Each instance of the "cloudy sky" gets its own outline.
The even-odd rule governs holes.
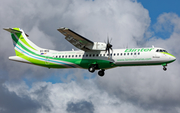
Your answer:
[[[130,113],[180,113],[180,60],[180,19],[179,0],[164,0],[160,2],[156,0],[147,1],[141,0],[45,0],[0,0],[0,34],[1,34],[0,49],[0,113],[75,113]],[[105,71],[106,75],[102,77],[97,76],[97,72],[89,74],[88,70],[76,69],[49,69],[32,65],[9,61],[7,57],[15,55],[10,34],[2,29],[7,27],[20,27],[30,36],[29,39],[39,46],[45,48],[60,50],[67,50],[76,49],[70,43],[65,40],[63,35],[56,30],[60,27],[67,27],[77,32],[90,40],[102,42],[107,39],[107,35],[112,38],[113,48],[136,47],[150,47],[152,46],[165,48],[167,51],[176,56],[177,60],[167,66],[168,70],[165,72],[162,70],[162,66],[138,67],[121,67]]]

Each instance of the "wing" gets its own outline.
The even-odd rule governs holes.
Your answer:
[[[56,30],[58,30],[58,31],[62,33],[62,34],[66,36],[65,39],[71,43],[72,44],[79,49],[84,50],[82,51],[87,51],[92,50],[94,44],[95,43],[91,41],[78,34],[71,30],[67,28],[61,28]]]

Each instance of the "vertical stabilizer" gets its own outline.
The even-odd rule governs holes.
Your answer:
[[[27,38],[28,35],[24,33],[24,31],[22,29],[18,28],[5,28],[3,29],[11,33],[11,35],[13,42],[14,47],[16,55],[17,56],[24,55],[24,53],[37,53],[41,48],[37,46]]]

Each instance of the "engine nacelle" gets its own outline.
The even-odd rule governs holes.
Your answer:
[[[106,50],[106,48],[107,44],[102,42],[94,42],[93,47],[92,45],[92,50]]]

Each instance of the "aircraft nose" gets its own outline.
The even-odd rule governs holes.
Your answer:
[[[176,58],[175,56],[173,60],[176,60]]]
[[[170,57],[171,60],[175,61],[176,59],[176,57],[172,55]]]

